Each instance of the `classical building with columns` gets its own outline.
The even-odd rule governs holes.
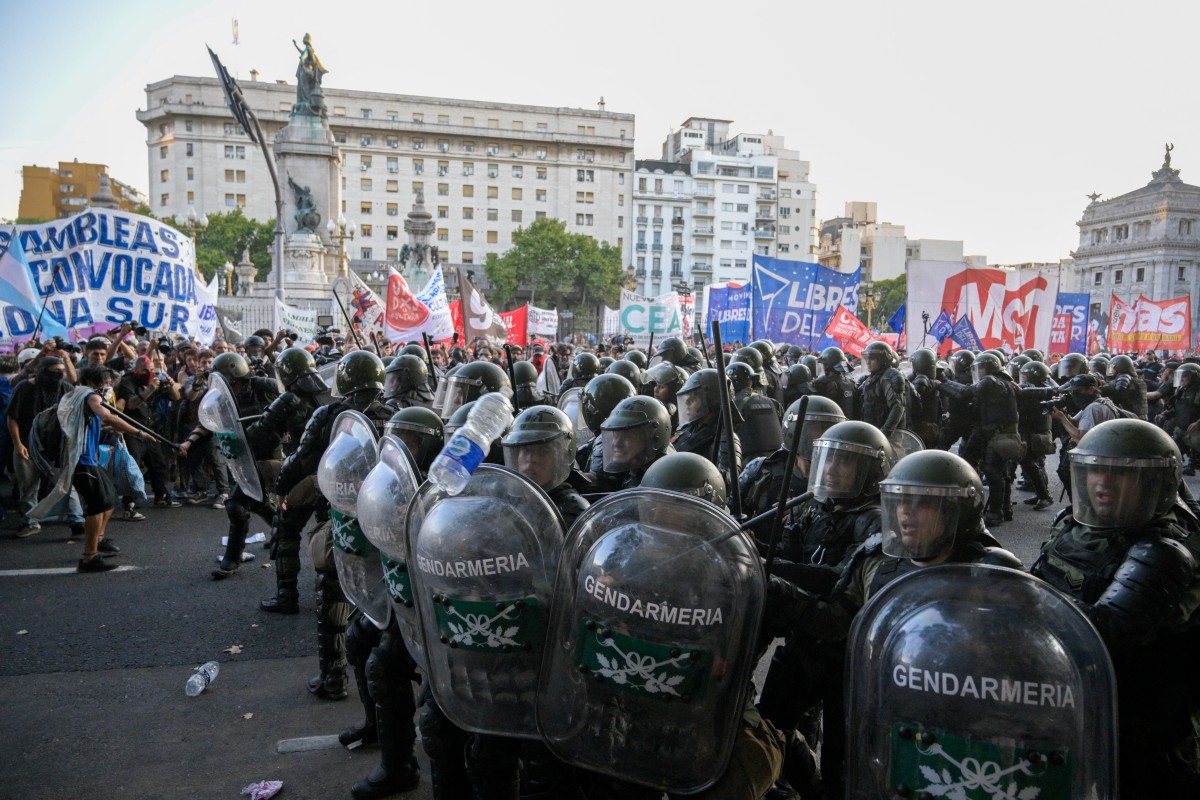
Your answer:
[[[1191,297],[1193,333],[1198,330],[1197,290],[1200,278],[1200,187],[1182,182],[1179,170],[1171,167],[1171,148],[1168,144],[1163,166],[1152,173],[1152,180],[1141,188],[1107,199],[1098,194],[1088,195],[1091,200],[1077,224],[1080,231],[1079,247],[1073,253],[1075,291],[1090,293],[1091,320],[1103,330],[1107,325],[1112,295],[1132,304],[1141,295],[1156,301],[1187,295]]]

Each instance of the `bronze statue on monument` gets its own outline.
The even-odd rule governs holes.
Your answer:
[[[319,228],[321,217],[317,210],[310,186],[301,187],[295,182],[289,173],[288,183],[294,194],[296,209],[294,216],[296,224],[296,233],[302,233],[315,234]]]
[[[303,39],[303,48],[293,40],[294,45],[300,54],[296,73],[297,85],[297,97],[290,116],[314,116],[324,119],[328,114],[323,100],[322,77],[328,72],[317,57],[311,43],[311,35],[306,33]]]

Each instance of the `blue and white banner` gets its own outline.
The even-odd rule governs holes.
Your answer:
[[[715,321],[719,323],[722,341],[730,343],[737,342],[748,343],[752,340],[751,323],[751,289],[749,285],[738,287],[734,285],[708,287],[707,320],[706,331],[711,329],[711,324]]]
[[[91,209],[69,218],[36,225],[22,225],[15,228],[39,305],[46,301],[45,316],[66,329],[115,327],[127,322],[156,331],[197,337],[201,336],[202,289],[198,291],[193,244],[186,235],[157,220],[122,211]],[[32,336],[37,318],[24,305],[0,304],[0,327],[5,338],[19,339]],[[14,235],[14,229],[0,230],[0,248],[7,248]]]
[[[1090,304],[1090,293],[1068,293],[1058,292],[1056,300],[1054,316],[1069,315],[1071,320],[1068,352],[1083,354],[1087,352],[1087,337],[1089,324]]]
[[[807,348],[819,341],[839,305],[844,306],[851,314],[857,314],[861,267],[850,273],[843,273],[813,263],[775,259],[755,255],[752,288],[752,322],[755,335],[775,342],[785,342]]]
[[[943,343],[945,339],[951,335],[953,323],[949,314],[946,310],[942,310],[928,331],[930,337],[934,338],[939,345]]]
[[[906,311],[906,304],[902,304],[887,322],[892,331],[899,334],[904,332],[904,328]]]
[[[956,321],[951,330],[951,338],[963,348],[968,350],[979,351],[984,349],[983,345],[978,334],[970,321],[969,317],[964,315]]]

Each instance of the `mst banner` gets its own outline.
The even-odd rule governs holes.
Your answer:
[[[200,317],[203,303],[197,292],[194,249],[188,236],[159,221],[127,212],[94,208],[66,219],[37,225],[15,226],[39,304],[46,299],[46,315],[69,329],[89,327],[104,330],[129,322],[154,330],[189,336],[202,336]],[[36,316],[15,305],[2,306],[2,335],[19,339],[33,333]],[[0,230],[0,249],[7,247],[15,229]]]
[[[1003,348],[1017,352],[1029,348],[1049,349],[1054,304],[1058,290],[1058,276],[1030,270],[1008,270],[970,267],[964,262],[914,261],[907,264],[907,311],[906,330],[911,332],[907,344],[910,349],[935,344],[931,337],[922,343],[919,333],[924,331],[922,313],[928,314],[928,320],[936,320],[944,310],[956,323],[966,318],[984,349]]]
[[[768,258],[755,255],[753,264],[752,321],[754,335],[776,342],[785,342],[803,347],[811,347],[818,342],[838,307],[843,306],[852,314],[857,314],[858,298],[861,268],[851,273],[843,273],[812,263]]]
[[[1112,294],[1108,333],[1108,346],[1113,353],[1140,352],[1148,350],[1188,351],[1191,340],[1191,321],[1190,295],[1162,301],[1153,301],[1141,296],[1131,306]]]
[[[672,292],[653,298],[646,297],[621,289],[620,328],[634,339],[635,344],[640,347],[647,347],[652,332],[657,342],[661,342],[667,336],[684,336],[679,294]]]

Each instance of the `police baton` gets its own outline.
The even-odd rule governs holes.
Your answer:
[[[772,524],[765,567],[765,573],[769,579],[779,541],[781,537],[786,511],[785,501],[793,476],[810,395],[803,395],[800,400],[797,409],[796,423],[792,432],[789,450],[789,457],[785,466],[783,481],[778,502],[775,509],[775,515]]]
[[[760,523],[772,518],[772,516],[777,514],[778,509],[772,508],[756,516],[751,518],[740,524],[739,531],[746,531],[751,529]],[[814,496],[813,492],[806,492],[788,500],[783,506],[785,510],[789,510],[802,503],[810,499]]]
[[[519,411],[521,410],[516,400],[516,388],[515,371],[512,356],[512,346],[506,342],[503,346],[506,356],[507,370],[513,392],[514,407]]]
[[[429,378],[432,382],[432,389],[436,390],[438,382],[437,374],[431,356],[431,345],[432,337],[427,333],[422,331],[422,339],[425,352],[427,366],[429,371]]]
[[[718,371],[718,384],[721,406],[721,412],[725,426],[724,433],[729,455],[731,476],[729,497],[731,501],[730,506],[735,518],[740,517],[742,512],[741,493],[738,477],[740,471],[736,462],[736,452],[731,400],[726,378],[723,369]],[[722,343],[719,325],[715,319],[712,323],[712,339],[717,352],[721,353]]]
[[[166,445],[177,451],[181,449],[177,443],[172,442],[160,434],[145,426],[108,403],[102,400],[100,404],[111,413],[142,432],[150,434],[154,438],[161,443]]]

